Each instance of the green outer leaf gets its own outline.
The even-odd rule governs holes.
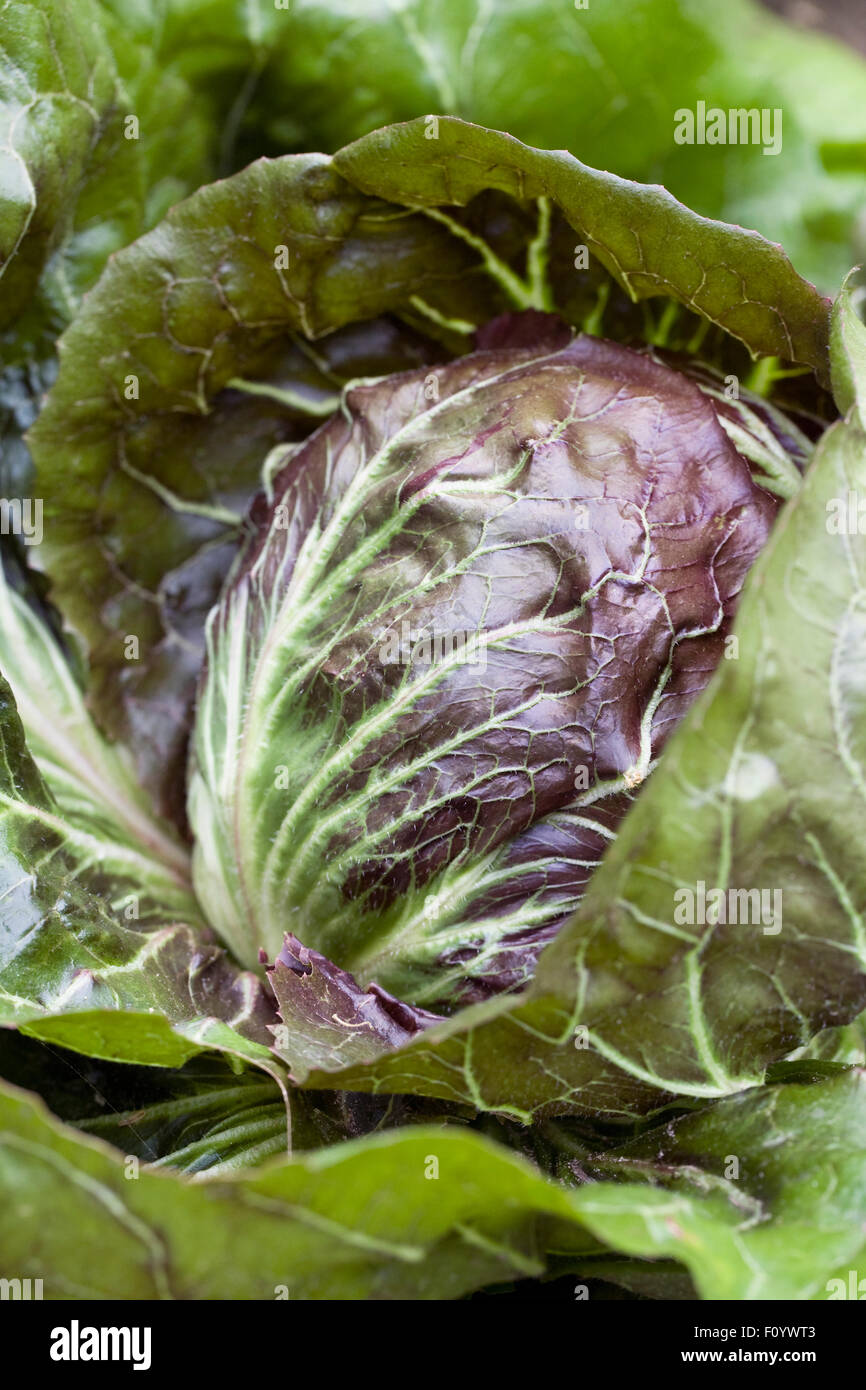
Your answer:
[[[171,203],[214,173],[211,130],[186,81],[161,64],[151,44],[136,44],[122,15],[117,23],[96,0],[4,0],[0,20],[0,446],[3,495],[26,496],[32,492],[33,467],[22,433],[38,412],[41,394],[56,374],[56,336],[75,314],[86,290],[94,283],[110,255],[159,220]]]
[[[136,1012],[113,1012],[97,1010],[38,1018],[20,1028],[26,1035],[108,1061],[121,1062],[144,1062],[150,1066],[177,1067],[201,1051],[200,1047],[186,1041],[173,1030],[164,1015]]]
[[[210,438],[211,416],[222,422],[216,398],[231,380],[265,372],[274,341],[296,331],[314,340],[347,323],[375,318],[431,285],[459,277],[473,260],[466,248],[424,217],[382,208],[347,185],[322,155],[259,161],[233,178],[207,186],[173,209],[158,228],[114,257],[60,344],[61,373],[31,434],[40,492],[45,497],[45,536],[38,558],[52,576],[55,598],[90,646],[95,708],[112,732],[123,731],[119,696],[134,676],[124,648],[127,635],[138,636],[142,664],[155,663],[138,694],[142,700],[163,697],[171,723],[175,681],[201,658],[196,639],[236,542],[236,529],[270,445],[287,436],[277,430],[260,454],[254,426],[243,453],[221,471],[221,441]],[[128,377],[138,380],[139,397],[125,399]],[[288,249],[289,268],[277,268],[281,247]],[[257,411],[274,414],[273,404],[256,402]]]
[[[808,365],[825,379],[828,302],[795,272],[784,252],[755,233],[699,217],[658,186],[644,186],[583,165],[565,150],[534,150],[504,132],[487,130],[452,118],[440,119],[437,139],[426,139],[424,119],[370,133],[334,156],[335,167],[360,189],[392,202],[430,208],[465,203],[485,189],[496,188],[521,200],[548,197],[560,207],[578,237],[635,300],[667,294],[744,342],[753,354],[776,355]]]
[[[546,1255],[586,1276],[618,1277],[610,1249],[639,1257],[623,1269],[624,1281],[660,1293],[659,1279],[676,1275],[675,1259],[688,1268],[702,1297],[714,1299],[824,1298],[831,1280],[865,1277],[866,1188],[861,1157],[866,1140],[866,1075],[853,1069],[814,1084],[767,1087],[721,1102],[582,1163],[581,1175],[593,1179],[574,1190],[555,1184],[501,1146],[458,1127],[411,1126],[272,1163],[263,1169],[191,1179],[142,1166],[133,1181],[123,1154],[62,1124],[24,1091],[0,1085],[0,1278],[42,1278],[45,1299],[193,1299],[408,1300],[452,1299],[484,1285],[543,1272]]]
[[[105,880],[117,904],[135,898],[139,921],[147,922],[152,903],[160,921],[168,913],[200,926],[205,926],[191,889],[189,855],[174,830],[156,818],[134,775],[128,758],[100,734],[87,710],[68,657],[45,622],[9,584],[0,563],[0,642],[5,670],[26,732],[29,748],[68,828],[80,862],[87,860],[100,880]]]
[[[93,0],[5,0],[0,45],[0,165],[4,193],[0,208],[0,272],[5,286],[0,324],[7,328],[25,310],[30,334],[42,319],[54,325],[68,321],[82,292],[93,282],[109,253],[143,231],[191,183],[208,176],[205,122],[190,108],[188,86],[176,75],[162,72],[146,48],[137,47]],[[139,122],[137,138],[127,138],[124,122],[130,114]],[[185,138],[179,143],[174,132],[182,118]]]
[[[451,1299],[489,1283],[542,1272],[544,1244],[561,1224],[577,1224],[568,1246],[588,1253],[598,1248],[595,1238],[580,1233],[573,1196],[500,1147],[460,1129],[413,1127],[323,1150],[225,1180],[190,1180],[142,1168],[135,1180],[127,1180],[122,1154],[61,1125],[25,1093],[5,1086],[0,1095],[0,1277],[43,1278],[45,1299],[274,1299],[283,1285],[291,1299]],[[438,1178],[432,1178],[431,1158],[438,1161]]]
[[[837,286],[852,260],[852,223],[863,206],[866,163],[866,66],[858,55],[836,42],[780,22],[751,0],[728,0],[724,6],[708,7],[704,0],[619,0],[578,10],[567,0],[319,0],[295,0],[283,11],[262,0],[108,0],[111,7],[142,42],[153,46],[162,65],[189,79],[221,128],[222,159],[242,163],[244,151],[334,150],[380,126],[433,113],[448,114],[509,131],[527,143],[551,149],[565,145],[595,167],[663,183],[677,198],[706,215],[756,229],[784,245],[800,271],[829,289]],[[673,140],[674,113],[700,101],[723,108],[781,108],[784,137],[780,153],[765,158],[759,145],[680,145]]]
[[[863,286],[858,283],[859,272],[855,268],[847,277],[833,307],[830,332],[830,354],[833,391],[837,406],[843,415],[855,409],[861,428],[866,428],[866,330],[861,313],[866,297]]]
[[[583,1219],[601,1240],[644,1259],[673,1256],[687,1265],[703,1298],[717,1300],[824,1299],[830,1296],[829,1280],[842,1279],[843,1297],[850,1297],[850,1270],[857,1280],[866,1279],[866,1072],[857,1069],[816,1084],[765,1088],[723,1101],[697,1115],[685,1117],[587,1166],[593,1179],[613,1178],[615,1182],[594,1181],[577,1192],[576,1203]]]
[[[826,432],[798,497],[788,504],[750,575],[735,627],[740,659],[724,661],[670,744],[596,873],[580,911],[542,956],[532,988],[521,1003],[503,997],[463,1012],[370,1067],[311,1075],[307,1085],[428,1093],[522,1116],[571,1108],[603,1112],[651,1110],[673,1095],[721,1096],[759,1082],[764,1068],[829,1025],[849,1022],[866,1003],[866,856],[851,828],[863,819],[866,682],[861,671],[865,637],[866,537],[831,535],[825,524],[828,499],[866,488],[866,437],[855,425],[839,423]],[[782,927],[775,935],[756,925],[691,926],[674,923],[675,890],[695,888],[702,879],[708,887],[784,889]]]
[[[195,1051],[215,1047],[262,1065],[279,1079],[284,1072],[268,1050],[273,1011],[257,978],[234,967],[207,932],[175,918],[167,906],[160,921],[153,904],[147,931],[130,929],[122,902],[116,906],[99,896],[94,835],[83,852],[73,828],[63,819],[28,750],[9,686],[0,680],[0,889],[4,908],[0,924],[0,1025],[27,1026],[34,1035],[101,1057],[157,1065],[178,1065]]]

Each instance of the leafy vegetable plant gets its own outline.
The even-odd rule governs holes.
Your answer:
[[[0,223],[5,275],[7,490],[19,489],[19,534],[4,537],[0,590],[0,1108],[0,1186],[36,1188],[38,1201],[1,1208],[3,1274],[43,1277],[52,1297],[451,1298],[519,1278],[566,1272],[655,1298],[828,1298],[864,1253],[866,857],[859,834],[865,789],[866,338],[854,274],[832,304],[761,234],[698,214],[670,194],[456,115],[418,110],[440,50],[403,5],[401,40],[431,58],[422,78],[381,90],[380,125],[350,103],[325,109],[301,47],[267,27],[253,45],[233,7],[141,4],[123,32],[103,5],[80,6],[61,53],[42,2],[12,6],[0,81],[17,173]],[[153,104],[130,161],[117,128],[131,91]],[[182,162],[165,155],[177,100],[200,95]],[[263,96],[281,79],[303,92],[290,133]],[[298,5],[295,36],[339,24],[342,6]],[[218,94],[243,62],[253,75],[243,103],[220,113]],[[62,149],[44,140],[43,112],[70,102]],[[515,126],[544,125],[542,111],[521,106]],[[398,42],[376,6],[370,31]],[[518,3],[484,23],[520,20]],[[184,59],[191,24],[202,50]]]

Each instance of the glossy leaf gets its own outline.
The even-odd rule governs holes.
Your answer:
[[[453,1298],[484,1285],[542,1273],[548,1260],[586,1277],[620,1281],[652,1297],[692,1298],[683,1265],[705,1299],[855,1298],[863,1272],[866,1197],[860,1153],[866,1138],[863,1075],[855,1070],[817,1083],[773,1086],[735,1097],[581,1163],[576,1187],[550,1183],[522,1159],[478,1136],[448,1126],[402,1129],[232,1175],[228,1167],[197,1180],[144,1167],[132,1173],[125,1155],[65,1127],[24,1093],[4,1085],[0,1102],[0,1276],[43,1279],[45,1298],[375,1300]]]
[[[862,1299],[866,1290],[866,1189],[862,1156],[866,1142],[866,1073],[854,1070],[813,1085],[783,1085],[728,1099],[695,1116],[688,1116],[581,1169],[592,1181],[576,1194],[580,1215],[599,1238],[633,1255],[654,1259],[672,1256],[687,1266],[704,1300]]]
[[[574,1200],[519,1159],[477,1136],[446,1128],[415,1128],[342,1145],[221,1181],[187,1179],[142,1168],[134,1181],[127,1179],[122,1155],[59,1124],[22,1093],[8,1090],[0,1103],[0,1213],[0,1275],[43,1278],[45,1298],[176,1299],[453,1299],[483,1284],[542,1271],[544,1239],[551,1224],[574,1221]],[[579,1242],[585,1251],[597,1248],[595,1238],[585,1234]]]
[[[279,1075],[268,1049],[273,1009],[257,979],[240,973],[213,942],[209,931],[177,920],[167,905],[160,918],[156,902],[147,900],[154,883],[142,884],[141,898],[148,905],[135,929],[137,901],[127,878],[120,900],[103,898],[94,864],[98,859],[98,840],[64,819],[28,751],[12,696],[5,682],[0,690],[0,815],[3,830],[0,866],[4,910],[0,930],[0,1022],[26,1027],[35,1035],[101,1057],[176,1066],[198,1049],[216,1047],[258,1062]]]
[[[129,757],[106,741],[92,722],[69,657],[41,615],[14,591],[0,568],[0,647],[19,715],[26,729],[28,746],[67,826],[68,843],[76,856],[80,871],[105,887],[118,911],[129,906],[142,926],[171,914],[202,926],[201,915],[191,890],[189,855],[172,828],[156,819],[135,777]]]

